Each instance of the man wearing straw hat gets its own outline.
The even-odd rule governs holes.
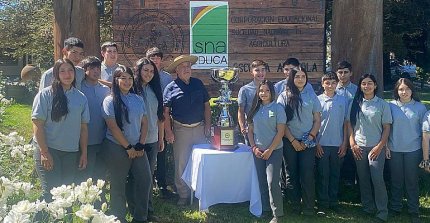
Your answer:
[[[165,70],[170,73],[177,73],[177,79],[169,83],[164,90],[164,97],[165,135],[167,142],[173,144],[175,167],[175,183],[179,199],[177,205],[182,206],[186,205],[190,195],[190,190],[186,184],[181,178],[192,150],[192,145],[206,142],[205,138],[210,135],[210,124],[211,112],[209,102],[209,96],[207,91],[201,80],[191,77],[191,67],[197,60],[197,56],[186,55],[182,55],[175,58],[174,60]]]

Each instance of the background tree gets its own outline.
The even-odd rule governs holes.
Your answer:
[[[0,0],[0,45],[1,53],[7,53],[14,58],[21,58],[26,55],[32,55],[34,64],[35,63],[41,64],[42,67],[46,67],[52,65],[53,46],[52,21],[53,15],[52,0]],[[5,50],[7,49],[12,49],[12,51]]]

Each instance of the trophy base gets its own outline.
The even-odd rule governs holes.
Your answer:
[[[217,150],[235,150],[237,147],[238,140],[237,140],[235,132],[236,127],[226,127],[212,126],[211,129],[212,142],[212,146]]]

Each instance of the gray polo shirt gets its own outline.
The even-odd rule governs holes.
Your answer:
[[[346,97],[348,99],[349,103],[352,101],[358,88],[357,85],[356,85],[351,82],[346,86],[341,86],[339,82],[336,88],[336,94]]]
[[[283,107],[274,101],[266,105],[261,105],[257,113],[253,117],[254,134],[254,139],[255,143],[260,149],[265,150],[272,144],[273,140],[277,133],[277,124],[286,124],[286,115]],[[276,147],[275,149],[280,149],[283,145],[282,140]]]
[[[140,139],[142,118],[147,114],[144,107],[144,103],[143,99],[139,96],[133,93],[129,93],[125,95],[121,94],[121,98],[127,107],[129,119],[130,123],[127,122],[124,115],[122,120],[123,128],[122,133],[127,140],[129,144],[135,145]],[[115,119],[115,113],[112,94],[104,98],[103,105],[103,117],[106,119]],[[119,144],[112,134],[109,127],[106,132],[106,138],[117,144]]]
[[[81,91],[87,98],[89,107],[90,117],[90,121],[88,124],[88,145],[94,145],[101,144],[106,134],[106,124],[104,119],[102,115],[102,107],[104,98],[110,93],[110,88],[106,86],[102,85],[98,83],[95,85],[90,84],[84,79],[81,86]]]
[[[148,131],[145,143],[153,143],[158,141],[158,118],[157,113],[158,105],[158,101],[154,92],[150,86],[146,85],[147,86],[143,86],[142,96],[144,101],[144,107],[147,113],[148,125]]]
[[[347,118],[348,110],[349,107],[347,98],[336,94],[331,98],[324,94],[318,96],[322,108],[321,117],[321,125],[318,136],[317,136],[319,144],[323,146],[339,146],[342,144],[344,135],[343,128],[344,123]]]
[[[40,81],[39,88],[39,92],[44,88],[45,88],[52,85],[53,79],[53,67],[43,73]],[[81,88],[81,83],[82,81],[85,77],[85,72],[81,67],[75,66],[75,78],[76,80],[75,87],[80,90]]]
[[[389,104],[381,98],[375,96],[371,100],[363,99],[361,109],[356,124],[353,130],[354,131],[356,144],[363,147],[371,147],[375,146],[380,142],[382,134],[383,128],[383,124],[392,124],[392,119],[391,110]],[[351,112],[352,103],[350,103],[349,108],[347,119],[349,120]]]
[[[163,93],[164,91],[164,90],[169,83],[173,81],[173,79],[171,75],[167,72],[163,70],[160,70],[159,72],[160,80],[162,91]]]
[[[286,90],[286,85],[288,81],[288,79],[284,79],[276,83],[275,84],[274,86],[277,97],[278,96],[283,92]],[[307,92],[305,91],[313,92],[315,95],[315,92],[311,84],[308,81],[305,86],[303,90],[303,91]]]
[[[32,109],[32,120],[35,119],[45,121],[44,125],[45,141],[48,147],[54,149],[67,152],[75,152],[79,151],[79,141],[80,137],[81,123],[88,123],[90,119],[88,104],[87,99],[82,92],[73,87],[69,90],[65,92],[68,102],[67,104],[68,108],[68,114],[62,118],[59,122],[52,121],[51,116],[53,95],[51,86],[43,89],[35,97]],[[34,136],[34,139],[37,143],[37,140]]]
[[[110,67],[109,67],[104,63],[102,61],[101,66],[101,79],[104,80],[111,82],[113,81],[113,73],[115,70],[119,65],[117,63]]]
[[[422,130],[422,132],[430,133],[430,110],[426,112],[423,119]]]
[[[239,89],[238,96],[238,104],[239,106],[244,108],[245,115],[246,114],[248,114],[252,106],[252,104],[258,85],[253,81],[243,86]]]
[[[392,126],[390,131],[390,135],[388,143],[390,150],[396,152],[412,152],[421,149],[422,145],[422,125],[424,116],[427,110],[425,106],[421,103],[414,100],[412,100],[409,102],[404,104],[399,101],[392,101],[389,103],[391,111],[393,121]]]
[[[303,102],[301,108],[299,108],[300,116],[300,121],[295,110],[292,120],[288,121],[287,125],[292,135],[297,139],[301,139],[304,134],[312,129],[313,123],[313,113],[321,112],[321,105],[317,97],[314,93],[307,91],[302,91],[300,95]],[[284,108],[287,106],[288,100],[285,90],[277,99],[277,103],[281,104]]]

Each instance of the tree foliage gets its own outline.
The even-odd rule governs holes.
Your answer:
[[[387,55],[390,52],[394,52],[397,58],[404,59],[414,62],[419,66],[429,71],[430,69],[430,57],[429,53],[430,49],[430,1],[404,0],[384,0],[384,51]]]
[[[52,24],[53,18],[53,13],[52,0],[0,0],[0,48],[5,49],[13,49],[10,51],[2,50],[2,53],[8,53],[14,58],[20,58],[26,55],[33,55],[33,62],[43,65],[52,63],[53,51],[53,28]]]

